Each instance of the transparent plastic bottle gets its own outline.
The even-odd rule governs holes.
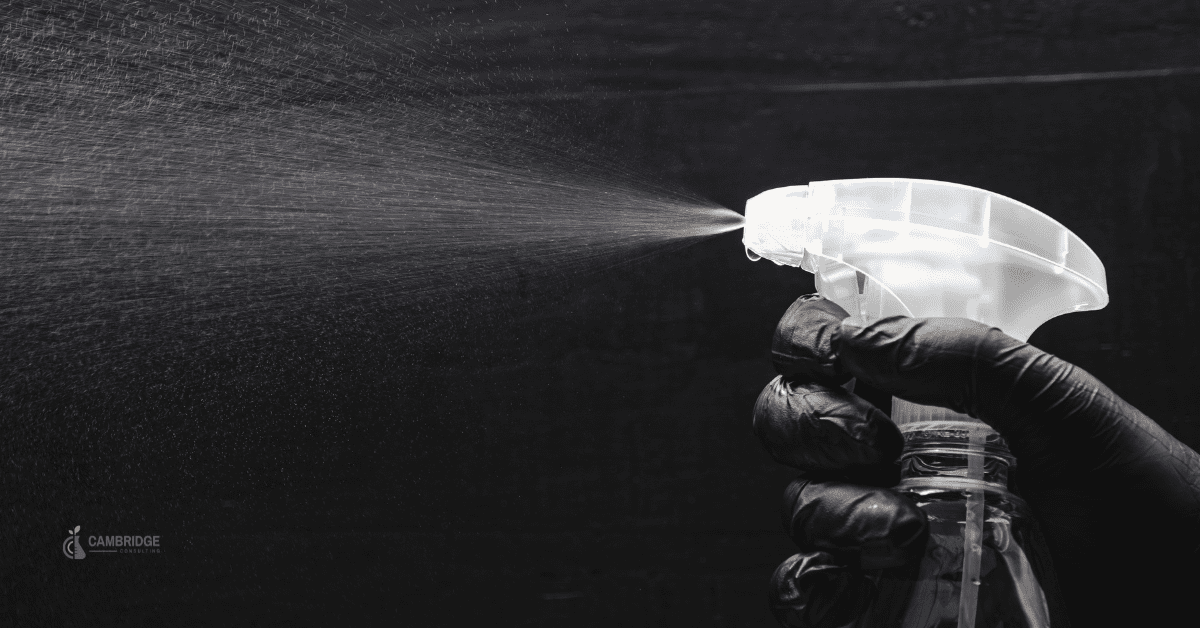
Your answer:
[[[958,626],[962,623],[980,628],[1007,628],[1049,626],[1049,608],[1038,577],[1050,567],[1038,562],[1039,553],[1028,551],[1033,520],[1024,501],[1007,490],[1008,471],[1015,462],[1001,438],[993,432],[986,435],[983,452],[972,451],[971,432],[979,428],[968,423],[930,423],[905,433],[906,446],[901,458],[902,480],[895,490],[913,500],[929,517],[930,537],[917,572],[896,570],[883,574],[881,586],[909,590],[904,601],[897,600],[891,612],[902,611],[893,624],[907,628],[937,628]],[[978,502],[981,524],[976,537],[970,539],[972,508]],[[983,467],[983,478],[970,478],[970,459],[978,459]]]
[[[1090,248],[1061,224],[1029,206],[985,190],[945,182],[905,179],[859,179],[821,182],[770,190],[747,201],[744,241],[748,257],[799,267],[815,274],[818,293],[842,306],[860,324],[890,316],[965,317],[991,325],[1022,341],[1045,321],[1063,313],[1103,308],[1108,302],[1104,267]],[[876,602],[857,625],[911,628],[979,628],[1045,627],[1051,625],[1041,582],[1050,567],[1029,545],[1032,519],[1024,502],[1008,490],[1008,472],[1016,463],[1002,437],[980,420],[944,408],[919,405],[895,398],[891,416],[906,440],[901,457],[902,479],[896,490],[914,501],[929,517],[931,532],[921,563],[884,571],[878,578]]]

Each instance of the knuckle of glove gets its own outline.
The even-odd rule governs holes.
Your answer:
[[[919,558],[929,534],[928,522],[925,513],[910,501],[888,489],[836,481],[818,482],[798,479],[786,488],[783,513],[785,528],[796,546],[805,551],[824,551],[848,563],[856,563],[865,569],[879,569],[902,565]]]
[[[775,329],[772,341],[772,361],[778,373],[786,378],[811,380],[834,386],[845,384],[852,376],[844,371],[837,358],[837,347],[841,329],[841,321],[850,315],[835,303],[815,294],[800,297],[787,310]]]
[[[903,445],[903,439],[895,425],[879,410],[866,401],[840,388],[830,388],[813,382],[790,382],[781,375],[767,385],[757,401],[753,414],[754,431],[770,455],[779,463],[810,472],[856,473],[877,465],[891,463],[898,457]]]
[[[833,628],[847,625],[860,615],[873,597],[874,587],[862,572],[848,567],[824,551],[794,555],[783,562],[775,571],[771,579],[770,596],[770,607],[779,623],[788,628]]]

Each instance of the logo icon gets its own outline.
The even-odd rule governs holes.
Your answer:
[[[68,537],[62,542],[62,552],[68,559],[79,560],[86,558],[86,554],[79,540],[78,532],[82,526],[76,525],[73,530],[68,530]]]

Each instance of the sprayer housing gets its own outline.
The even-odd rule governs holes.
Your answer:
[[[747,201],[743,242],[751,259],[766,258],[780,264],[798,266],[817,275],[818,290],[866,324],[888,315],[965,317],[994,326],[1023,341],[1045,321],[1060,314],[1103,308],[1108,302],[1104,267],[1093,251],[1060,223],[1031,207],[1001,195],[959,184],[913,179],[858,179],[820,182],[769,190]]]

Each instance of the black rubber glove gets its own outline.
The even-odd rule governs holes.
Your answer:
[[[923,512],[887,488],[898,480],[896,460],[902,446],[899,432],[880,410],[840,386],[848,380],[917,403],[946,407],[984,420],[1004,437],[1018,461],[1012,489],[1027,500],[1045,537],[1058,579],[1044,582],[1055,628],[1071,623],[1077,627],[1134,625],[1189,625],[1200,621],[1200,576],[1200,457],[1085,371],[979,323],[963,319],[887,318],[860,329],[843,323],[847,312],[815,294],[797,299],[777,326],[772,353],[780,376],[765,388],[754,410],[754,430],[774,459],[804,472],[786,489],[784,524],[801,552],[784,562],[772,577],[771,604],[784,626],[819,628],[852,625],[873,594],[871,571],[918,561],[927,530]]]

